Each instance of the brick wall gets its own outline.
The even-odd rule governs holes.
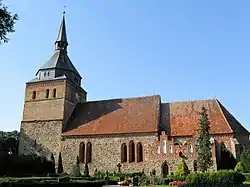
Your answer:
[[[35,83],[27,84],[25,94],[25,101],[23,115],[23,121],[44,120],[48,120],[63,119],[64,104],[65,90],[65,84],[66,84],[65,80],[59,80],[57,81],[52,81],[44,83]],[[47,98],[45,97],[47,88],[48,90],[49,88],[49,97]],[[56,89],[56,97],[53,97],[53,89]],[[34,91],[36,91],[36,98],[32,98],[33,92]]]

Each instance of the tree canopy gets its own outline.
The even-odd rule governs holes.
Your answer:
[[[4,5],[2,1],[3,0],[0,0],[0,44],[5,43],[7,43],[9,41],[9,37],[8,39],[7,34],[15,32],[14,27],[15,24],[18,19],[18,15],[17,14],[13,14],[10,12],[8,10],[7,6]]]
[[[0,131],[0,152],[3,152],[8,153],[10,150],[12,154],[17,154],[18,150],[19,133],[17,131],[13,131],[9,132]]]

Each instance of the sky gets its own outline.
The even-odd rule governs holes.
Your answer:
[[[152,95],[161,95],[162,101],[167,102],[206,99],[218,99],[246,128],[250,130],[250,72],[250,0],[237,1],[233,0],[140,0],[83,0],[79,1],[65,0],[3,0],[11,12],[18,13],[20,18],[15,26],[15,33],[8,35],[10,42],[0,46],[0,62],[1,66],[0,81],[1,85],[0,98],[0,114],[1,118],[0,130],[19,130],[23,111],[25,83],[34,78],[36,72],[53,54],[54,46],[65,5],[66,5],[66,17],[67,33],[69,44],[68,53],[73,63],[83,77],[82,86],[88,93],[88,100],[92,100],[134,97]]]

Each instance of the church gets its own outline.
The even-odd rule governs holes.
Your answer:
[[[211,130],[212,155],[213,163],[211,170],[217,170],[224,167],[226,162],[238,160],[243,149],[250,148],[249,131],[241,125],[217,99],[163,103],[159,95],[130,98],[122,98],[93,101],[87,101],[87,91],[81,87],[82,77],[71,61],[67,53],[68,42],[66,32],[65,16],[63,16],[55,46],[55,49],[51,57],[36,73],[33,79],[26,83],[24,107],[20,130],[19,154],[36,154],[50,158],[53,152],[56,163],[61,152],[64,172],[70,173],[78,157],[81,169],[87,163],[91,174],[96,169],[103,171],[115,172],[119,171],[123,172],[144,171],[148,173],[154,169],[157,175],[173,173],[183,158],[191,171],[198,171],[197,156],[195,145],[198,136],[197,131],[200,116],[199,112],[203,106],[207,109]],[[227,149],[226,155],[222,150]]]

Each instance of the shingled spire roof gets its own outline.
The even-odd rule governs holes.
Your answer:
[[[66,30],[65,19],[65,13],[64,11],[62,21],[60,27],[57,40],[56,40],[55,44],[59,44],[57,43],[61,42],[65,44],[68,45]]]
[[[81,81],[81,77],[76,68],[75,68],[67,54],[67,50],[68,44],[66,32],[65,16],[64,13],[63,16],[59,30],[58,37],[56,41],[55,42],[55,49],[54,53],[50,59],[38,70],[36,74],[37,78],[33,79],[32,82],[35,81],[46,80],[50,79],[67,78],[71,80],[73,82],[79,85]]]

